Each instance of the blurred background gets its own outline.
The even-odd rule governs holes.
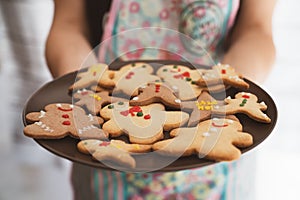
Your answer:
[[[0,100],[0,133],[1,137],[0,142],[0,200],[20,199],[25,200],[72,199],[72,193],[69,181],[71,162],[55,156],[40,147],[32,140],[23,136],[21,116],[22,110],[27,98],[37,89],[52,78],[47,69],[44,57],[44,45],[51,23],[53,15],[53,0],[0,0],[0,86],[2,93]],[[300,99],[300,67],[298,63],[300,38],[300,18],[296,17],[300,7],[300,2],[296,0],[278,0],[274,16],[274,38],[277,51],[277,58],[272,72],[263,87],[274,99],[277,104],[279,112],[279,117],[277,125],[270,137],[254,150],[247,153],[256,153],[258,161],[256,170],[248,172],[256,174],[256,191],[255,195],[257,200],[276,199],[300,199],[299,181],[300,157],[300,137],[298,128],[300,108],[296,106]]]

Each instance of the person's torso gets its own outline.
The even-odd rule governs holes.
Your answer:
[[[115,0],[112,4],[109,18],[104,31],[104,38],[106,40],[101,48],[100,59],[110,62],[116,58],[122,58],[123,60],[152,59],[186,60],[202,64],[210,65],[214,62],[218,62],[222,56],[224,47],[224,41],[228,32],[232,26],[236,16],[239,5],[239,0],[202,0],[198,1],[192,0],[168,0],[164,1],[158,0],[145,1],[139,0],[129,0],[125,1]]]

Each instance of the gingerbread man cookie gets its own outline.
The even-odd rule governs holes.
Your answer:
[[[253,140],[251,135],[245,132],[242,132],[242,126],[238,120],[216,118],[212,118],[214,119],[204,121],[200,123],[197,127],[187,128],[180,128],[172,130],[170,134],[173,138],[167,140],[156,142],[158,143],[153,144],[153,149],[159,153],[164,155],[177,156],[186,156],[194,154],[198,154],[200,158],[204,157],[211,160],[220,161],[229,161],[238,159],[241,155],[241,151],[236,147],[242,148],[251,146],[253,144]]]
[[[222,85],[215,85],[208,88],[206,86],[202,87],[198,86],[196,82],[201,76],[203,70],[205,69],[195,69],[193,70],[185,66],[179,65],[164,65],[158,69],[157,74],[160,77],[169,85],[172,90],[178,94],[179,99],[184,100],[189,100],[197,98],[201,93],[203,90],[213,92],[218,92],[224,90],[224,86]]]
[[[183,100],[189,100],[195,98],[199,96],[203,89],[197,85],[196,85],[194,81],[198,80],[200,78],[201,70],[193,70],[185,66],[179,65],[164,65],[158,69],[157,74],[160,77],[167,83],[170,85],[174,92],[178,93],[180,99]]]
[[[128,96],[137,95],[138,93],[138,88],[150,82],[160,81],[160,78],[154,75],[152,75],[153,71],[153,68],[149,64],[141,62],[137,62],[137,63],[128,64],[124,66],[119,70],[117,71],[110,71],[110,74],[107,73],[103,78],[103,83],[102,85],[106,87],[115,87],[113,92],[122,92],[128,95]]]
[[[87,68],[87,71],[80,72],[80,70],[78,73],[76,78],[76,82],[69,88],[69,91],[86,88],[92,87],[90,86],[101,84],[102,80],[102,76],[103,77],[105,73],[108,73],[108,66],[105,64],[100,63],[91,66]],[[103,91],[104,89],[100,87],[97,89],[101,88]]]
[[[202,71],[202,75],[200,77],[196,82],[198,85],[202,87],[214,85],[218,84],[223,83],[226,85],[244,89],[248,89],[249,88],[249,84],[243,80],[242,76],[240,74],[236,73],[234,68],[229,65],[220,64],[213,66],[211,70],[206,70]]]
[[[181,105],[183,110],[187,110],[191,113],[190,116],[188,123],[188,126],[196,126],[201,121],[208,119],[212,116],[212,112],[215,108],[216,109],[220,110],[220,103],[211,96],[208,92],[204,91],[200,94],[200,95],[196,101],[190,101],[182,102],[182,104]]]
[[[91,154],[93,158],[99,161],[103,161],[105,160],[112,161],[121,165],[133,168],[137,165],[134,159],[130,154],[141,153],[149,152],[151,149],[151,145],[128,144],[122,141],[118,140],[105,141],[97,140],[89,139],[91,140],[86,140],[80,141],[77,145],[78,150],[83,153],[87,154]]]
[[[166,85],[165,84],[156,82],[157,83],[149,83],[145,86],[139,88],[139,93],[137,96],[133,97],[129,104],[132,106],[136,106],[134,105],[143,106],[148,105],[154,103],[162,103],[166,106],[179,109],[181,106],[181,100],[177,98],[177,97],[171,89]]]
[[[50,104],[45,107],[45,111],[27,113],[26,118],[28,121],[33,122],[33,124],[27,125],[24,129],[24,134],[27,136],[38,139],[59,139],[69,135],[75,138],[87,138],[104,139],[109,136],[101,129],[96,126],[103,123],[103,119],[102,118],[90,115],[86,115],[84,110],[80,107],[65,103],[57,104]]]
[[[231,99],[231,96],[227,97],[224,101],[226,103],[225,108],[226,109],[215,109],[214,112],[220,114],[224,114],[229,115],[239,113],[243,113],[247,115],[251,118],[258,121],[266,123],[270,123],[271,119],[264,113],[261,111],[265,111],[267,109],[267,105],[263,102],[258,103],[258,97],[253,94],[244,92],[240,92],[235,95],[235,99]]]
[[[74,99],[79,100],[79,101],[75,103],[76,105],[81,106],[85,106],[90,113],[95,115],[99,113],[102,107],[103,106],[107,105],[107,104],[119,101],[125,101],[125,99],[114,97],[110,96],[108,91],[104,91],[96,93],[95,93],[92,91],[84,89],[80,90],[79,90],[73,95]]]
[[[188,114],[180,111],[165,111],[163,104],[153,104],[146,106],[129,106],[129,102],[117,102],[104,107],[100,112],[101,116],[108,121],[103,124],[103,130],[107,131],[113,137],[119,136],[123,134],[127,134],[131,143],[146,144],[151,144],[158,140],[163,139],[163,130],[168,131],[172,129],[172,128],[176,128],[187,122],[188,118]]]

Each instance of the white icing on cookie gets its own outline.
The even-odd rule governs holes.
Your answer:
[[[139,98],[140,97],[135,97],[131,100],[137,101]]]
[[[49,127],[45,124],[40,121],[38,122],[33,123],[39,126],[44,130],[47,132],[54,132],[54,130]]]
[[[45,111],[41,110],[40,112],[40,116],[38,117],[39,119],[44,117],[46,113]]]

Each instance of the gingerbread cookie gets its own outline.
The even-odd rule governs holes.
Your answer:
[[[100,112],[101,116],[108,121],[103,124],[103,130],[108,132],[112,137],[116,137],[123,134],[127,134],[131,143],[146,144],[151,144],[158,140],[163,139],[163,130],[168,131],[172,129],[172,128],[176,128],[187,122],[188,118],[188,114],[180,111],[165,111],[163,104],[153,104],[146,106],[129,106],[129,103],[125,102],[118,102],[105,106]]]
[[[103,78],[103,83],[102,85],[106,87],[115,87],[113,92],[122,92],[128,95],[128,96],[137,95],[138,93],[138,88],[150,82],[160,81],[160,78],[154,75],[152,75],[153,71],[153,68],[149,64],[141,62],[136,63],[128,64],[127,64],[117,71],[110,71],[110,74],[107,73]]]
[[[88,140],[83,140],[79,142],[77,146],[79,150],[83,153],[89,154],[90,153],[94,153],[99,147],[104,146],[108,146],[110,145],[114,147],[129,153],[132,154],[136,154],[150,152],[152,148],[152,146],[150,145],[130,144],[125,142],[121,140],[115,140],[113,139],[109,141],[105,141],[93,139],[86,139]]]
[[[45,107],[45,111],[27,113],[26,118],[28,121],[33,122],[33,124],[27,125],[24,129],[24,134],[27,136],[38,139],[59,139],[69,135],[76,138],[87,138],[104,139],[109,136],[101,129],[96,126],[103,123],[103,119],[102,118],[90,115],[86,115],[84,110],[80,107],[65,103],[57,104],[50,104]]]
[[[202,71],[202,75],[200,77],[196,82],[198,85],[202,87],[214,85],[222,83],[226,85],[232,86],[238,88],[247,89],[249,88],[249,84],[243,80],[242,76],[240,74],[236,73],[234,68],[229,65],[220,64],[213,66],[211,70],[206,70]]]
[[[165,84],[156,82],[157,83],[148,83],[146,86],[139,88],[139,94],[131,99],[130,101],[130,105],[133,106],[143,106],[148,105],[154,103],[162,103],[166,106],[179,109],[181,106],[181,100],[177,98],[177,97],[171,89],[166,85]]]
[[[223,85],[218,85],[210,86],[208,89],[206,86],[202,87],[198,86],[196,82],[201,76],[203,70],[205,69],[191,69],[185,66],[179,65],[164,65],[158,69],[157,74],[160,77],[165,81],[176,94],[178,94],[179,99],[184,100],[189,100],[197,98],[201,93],[203,91],[217,92],[224,91],[225,89]]]
[[[174,92],[178,93],[179,98],[182,100],[189,100],[198,97],[204,88],[202,88],[195,84],[194,80],[195,81],[199,79],[201,74],[201,70],[193,70],[185,66],[179,65],[164,65],[158,69],[157,74],[160,77],[167,83],[170,85]]]
[[[88,90],[84,89],[82,90],[78,90],[73,96],[75,100],[80,100],[74,104],[81,106],[85,106],[89,112],[90,113],[95,115],[99,113],[102,107],[103,106],[107,105],[107,104],[119,101],[125,101],[125,99],[114,97],[110,96],[108,91],[104,91],[96,93],[93,93],[95,92]]]
[[[77,147],[80,152],[87,154],[92,154],[92,156],[95,160],[102,161],[111,161],[125,167],[135,168],[136,164],[136,162],[134,158],[128,152],[121,149],[112,144],[111,142],[98,140],[85,140],[78,143]]]
[[[87,68],[87,70],[82,72],[82,71],[77,73],[76,81],[69,89],[69,91],[86,88],[92,87],[90,86],[101,84],[102,80],[102,76],[103,77],[105,73],[108,73],[107,68],[108,70],[108,66],[105,64],[100,63],[91,66]]]
[[[180,128],[172,130],[170,134],[173,138],[167,140],[156,142],[158,143],[153,144],[153,149],[159,153],[164,155],[177,156],[188,156],[193,154],[197,154],[200,158],[204,157],[211,160],[220,161],[229,161],[238,159],[241,155],[241,151],[236,147],[242,148],[251,146],[253,144],[253,140],[251,135],[245,132],[242,132],[242,126],[238,120],[216,118],[212,118],[214,119],[204,121],[200,123],[197,127],[187,128]]]
[[[196,101],[190,101],[182,102],[182,104],[181,105],[183,110],[188,110],[190,113],[190,117],[188,122],[188,126],[196,126],[201,121],[208,119],[212,116],[212,112],[215,108],[216,109],[220,110],[220,103],[211,96],[208,92],[204,91],[200,94],[200,95]]]
[[[226,109],[215,109],[214,111],[215,113],[224,114],[231,115],[229,114],[243,113],[247,115],[254,120],[266,123],[270,123],[271,119],[264,113],[261,111],[265,111],[267,109],[267,105],[263,102],[258,103],[258,97],[253,94],[244,92],[240,92],[235,95],[235,99],[231,99],[231,96],[227,97],[224,101],[226,103],[225,108]]]

